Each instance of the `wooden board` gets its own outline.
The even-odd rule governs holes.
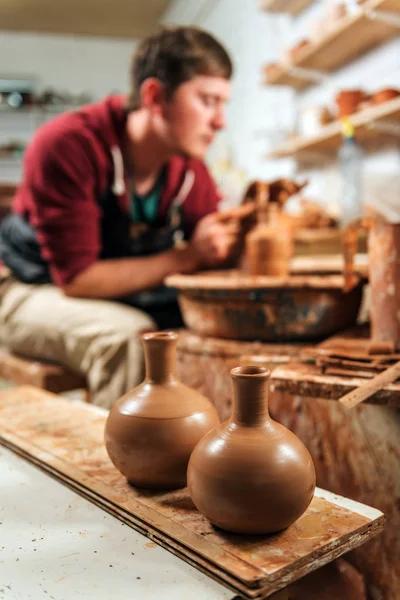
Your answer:
[[[400,0],[368,0],[357,13],[344,16],[322,37],[317,41],[313,42],[299,51],[292,65],[279,65],[270,76],[265,78],[265,85],[284,85],[291,86],[297,89],[303,89],[314,83],[309,79],[297,76],[293,68],[310,69],[326,73],[334,70],[387,40],[398,34],[398,29],[395,25],[369,18],[369,11],[374,10],[391,12],[400,14]]]
[[[307,160],[307,155],[314,159],[316,153],[329,153],[338,148],[342,144],[341,124],[339,121],[335,121],[323,127],[317,135],[307,138],[298,138],[285,143],[268,154],[268,158],[280,158],[295,155],[302,159]],[[354,128],[356,137],[360,141],[366,140],[380,135],[378,130],[372,125],[382,122],[396,125],[400,125],[400,98],[399,97],[379,105],[370,107],[353,114],[350,118]]]
[[[381,512],[319,490],[306,513],[293,525],[283,532],[272,536],[241,536],[224,533],[214,528],[193,507],[186,488],[172,492],[159,492],[141,491],[130,486],[111,464],[103,445],[103,433],[106,416],[105,412],[88,405],[76,404],[47,392],[26,386],[0,392],[0,441],[92,501],[190,563],[247,598],[265,598],[282,589],[292,582],[375,536],[383,529],[384,518]]]
[[[307,397],[320,398],[328,400],[337,400],[346,394],[364,384],[378,373],[400,359],[400,354],[369,354],[370,333],[368,324],[355,327],[330,337],[316,346],[304,349],[300,360],[289,361],[286,365],[277,367],[273,372],[271,380],[271,388],[276,391]],[[367,399],[365,403],[384,405],[390,407],[400,407],[400,381],[385,386]]]
[[[261,8],[266,11],[273,12],[283,12],[295,15],[297,14],[312,4],[313,0],[263,0],[261,3]]]
[[[344,258],[342,254],[322,255],[315,255],[295,256],[291,262],[291,272],[294,274],[303,274],[307,273],[312,274],[328,274],[343,273],[344,267]],[[355,272],[363,277],[363,278],[368,279],[368,255],[359,253],[355,256],[354,263],[354,268]]]
[[[291,395],[297,395],[307,397],[321,398],[327,400],[337,400],[349,392],[364,384],[366,380],[365,377],[334,375],[323,374],[320,367],[310,364],[290,362],[289,364],[278,366],[273,372],[271,378],[271,389],[275,391],[285,392]],[[395,383],[386,386],[365,401],[367,403],[385,405],[389,407],[400,407],[400,383]]]

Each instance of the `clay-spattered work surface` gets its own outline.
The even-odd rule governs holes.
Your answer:
[[[0,442],[20,454],[92,501],[198,568],[248,598],[264,598],[347,551],[367,541],[383,529],[384,517],[379,511],[328,494],[332,502],[322,497],[328,495],[319,489],[307,512],[293,525],[283,532],[270,536],[241,536],[224,533],[214,528],[196,511],[185,488],[171,492],[142,491],[131,487],[110,462],[103,443],[103,436],[106,413],[89,405],[73,404],[58,396],[27,386],[0,392]]]

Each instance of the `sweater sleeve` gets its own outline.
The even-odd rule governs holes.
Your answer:
[[[25,175],[19,194],[25,195],[24,208],[28,207],[29,218],[36,231],[43,258],[48,262],[52,279],[56,285],[62,285],[69,282],[79,273],[96,261],[100,252],[100,214],[96,199],[96,172],[95,163],[89,140],[77,131],[54,131],[47,132],[45,127],[34,140],[27,151],[24,163]]]

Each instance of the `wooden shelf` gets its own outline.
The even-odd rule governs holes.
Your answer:
[[[364,110],[353,114],[350,118],[355,130],[356,138],[361,141],[372,137],[381,135],[383,128],[388,134],[392,130],[395,134],[395,128],[400,127],[400,98],[396,98],[392,100],[380,105],[368,108]],[[341,124],[338,120],[322,128],[318,135],[308,138],[298,138],[287,142],[268,154],[268,158],[280,158],[307,154],[326,153],[336,149],[342,144]]]
[[[261,8],[266,11],[273,12],[283,12],[288,13],[293,15],[297,14],[312,4],[314,0],[263,0],[261,3]]]
[[[296,69],[301,69],[318,72],[324,75],[334,70],[358,56],[375,47],[399,33],[400,29],[395,25],[369,17],[370,11],[383,11],[400,15],[400,0],[368,0],[356,14],[344,17],[338,21],[336,26],[317,42],[312,42],[299,51],[296,60],[290,64],[278,64],[277,69],[263,80],[266,85],[286,85],[298,89],[302,89],[312,84],[314,80],[296,73]]]

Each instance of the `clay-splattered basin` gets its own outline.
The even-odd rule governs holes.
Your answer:
[[[363,281],[359,282],[350,292],[343,292],[344,279],[342,275],[293,275],[286,277],[249,276],[236,271],[222,271],[193,275],[174,275],[166,278],[166,285],[177,288],[179,292],[178,298],[184,321],[188,328],[201,335],[231,339],[272,341],[291,340],[311,340],[320,339],[351,326],[355,323],[361,302]]]

